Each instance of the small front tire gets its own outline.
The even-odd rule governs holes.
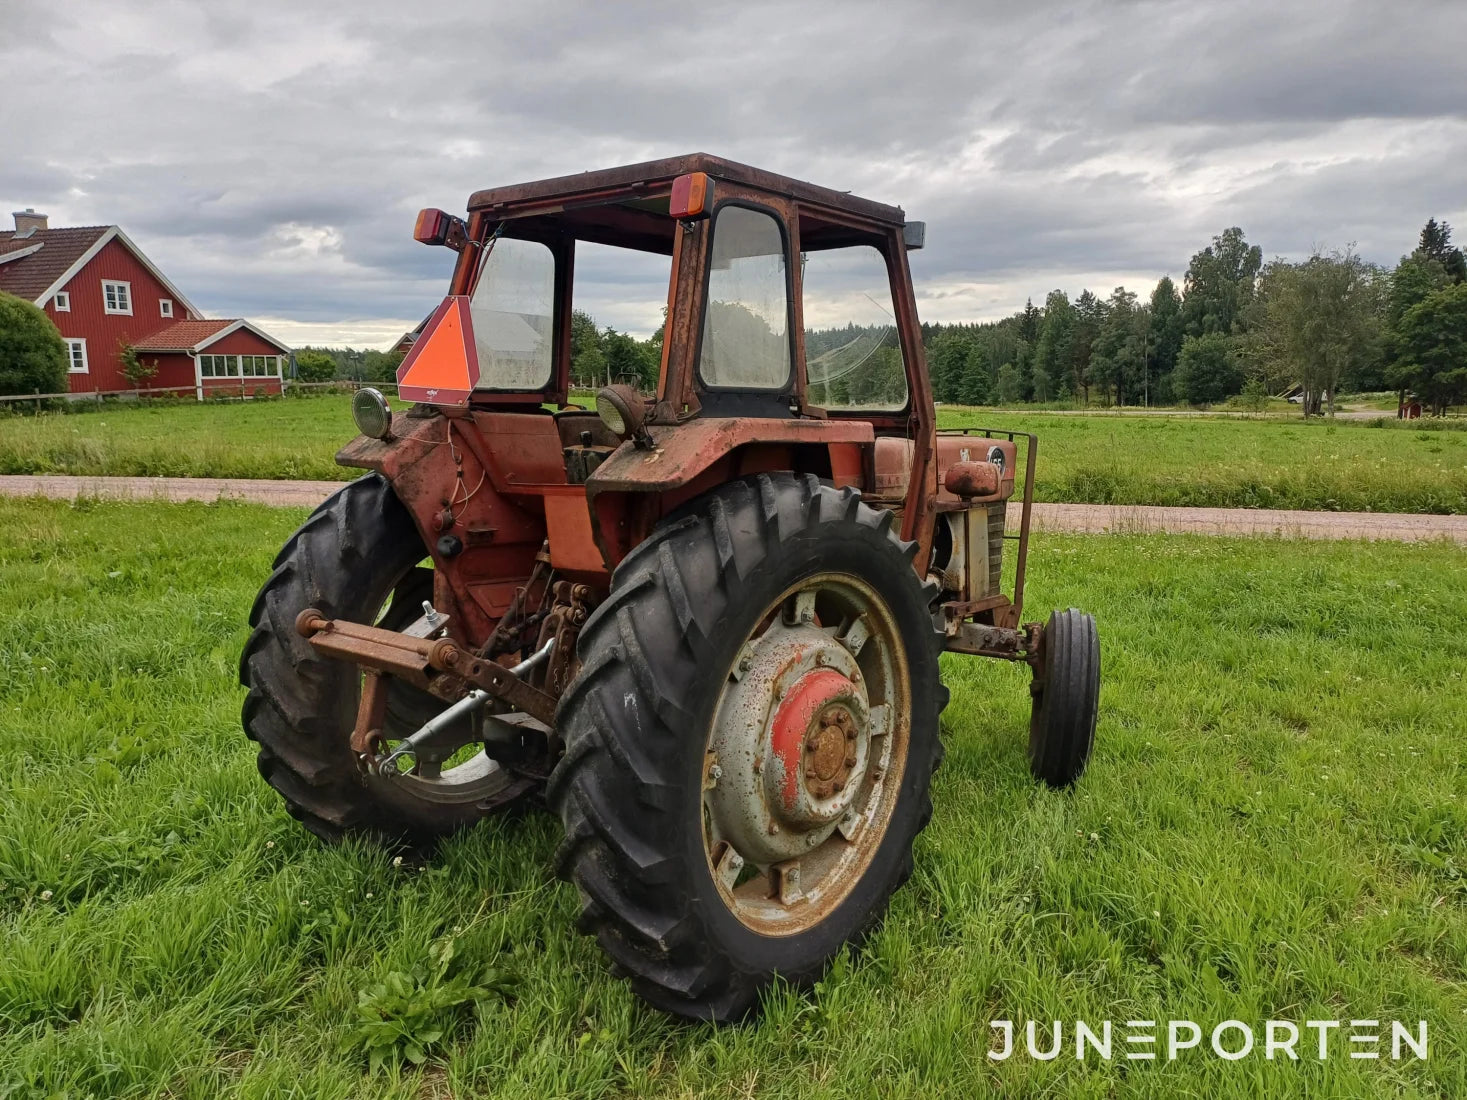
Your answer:
[[[1034,777],[1057,789],[1071,786],[1084,771],[1093,747],[1097,722],[1100,679],[1100,643],[1094,617],[1072,608],[1063,612],[1053,611],[1041,635],[1039,659],[1035,668],[1029,747],[1030,769]]]

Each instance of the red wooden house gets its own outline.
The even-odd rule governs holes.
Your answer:
[[[67,342],[70,359],[69,388],[72,393],[109,392],[133,388],[120,371],[123,347],[132,346],[144,362],[157,364],[157,372],[145,385],[155,388],[191,387],[201,400],[212,389],[249,394],[280,392],[290,348],[242,319],[206,319],[117,226],[49,228],[46,215],[29,210],[15,214],[15,231],[0,231],[0,289],[41,306]]]

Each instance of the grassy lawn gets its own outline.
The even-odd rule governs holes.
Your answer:
[[[629,1096],[1467,1096],[1467,810],[1462,760],[1467,554],[1445,545],[1344,544],[1161,537],[1042,537],[1035,546],[1030,609],[1078,604],[1098,613],[1106,653],[1101,725],[1093,768],[1071,795],[1036,789],[1022,759],[1028,695],[1021,670],[948,656],[947,762],[935,779],[936,816],[918,844],[916,873],[865,950],[846,956],[813,994],[775,993],[761,1022],[724,1030],[676,1024],[643,1007],[573,926],[574,892],[546,872],[559,827],[540,811],[492,821],[448,844],[432,865],[416,870],[366,846],[324,847],[303,833],[257,776],[239,725],[235,664],[253,591],[300,514],[245,505],[72,504],[0,501],[0,1001],[0,1097]],[[1193,1051],[1174,1062],[1075,1061],[1071,1031],[1060,1060],[988,1062],[989,1019],[1253,1021],[1287,1019],[1429,1021],[1430,1060],[1225,1062]],[[494,979],[429,1051],[426,1067],[370,1073],[350,1038],[359,995],[400,972],[407,990],[434,991],[431,951],[447,937],[466,971]]]
[[[943,408],[938,416],[941,427],[985,426],[1037,432],[1042,437],[1036,494],[1040,501],[1449,513],[1467,513],[1467,432],[1371,426],[1369,422],[1303,423],[1293,419],[1251,419],[1175,416],[1058,415],[1027,411]],[[0,417],[0,474],[43,473],[110,475],[348,479],[354,474],[335,465],[334,452],[354,435],[347,398],[338,394],[293,399],[213,405],[180,404],[148,408],[112,407],[98,412]]]
[[[1035,498],[1043,501],[1467,514],[1467,431],[1406,429],[1373,427],[1370,422],[1204,417],[1044,415],[1012,410],[941,409],[940,428],[977,426],[1034,432],[1040,439]]]

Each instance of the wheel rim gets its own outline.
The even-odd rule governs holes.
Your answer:
[[[428,751],[412,756],[411,770],[389,770],[379,773],[387,783],[422,801],[442,805],[470,804],[488,799],[510,785],[511,774],[472,742],[440,754]],[[448,704],[401,681],[388,677],[388,704],[383,737],[377,751],[383,756]],[[432,596],[431,572],[423,570],[429,579],[415,578],[411,568],[397,580],[372,621],[386,629],[401,630],[419,617],[423,598]]]
[[[745,641],[728,672],[705,749],[703,773],[703,841],[709,869],[724,905],[749,929],[769,936],[794,935],[820,923],[844,901],[866,870],[885,835],[900,792],[910,736],[910,680],[900,632],[885,601],[867,583],[849,574],[822,573],[798,582],[771,603]]]

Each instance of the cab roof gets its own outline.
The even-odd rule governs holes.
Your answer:
[[[900,227],[907,223],[903,209],[700,152],[664,159],[475,191],[468,202],[470,213],[482,212],[491,218],[510,216],[524,210],[579,202],[616,201],[666,191],[676,177],[692,172],[705,172],[712,178],[759,189],[800,202],[882,225]]]

